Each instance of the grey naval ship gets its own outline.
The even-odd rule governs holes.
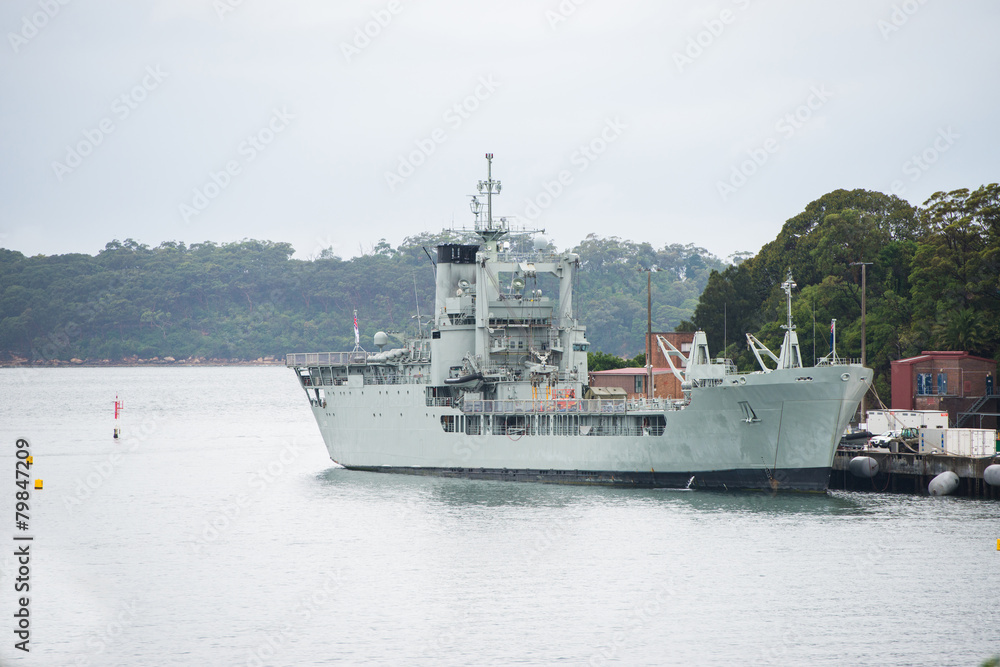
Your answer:
[[[511,250],[512,228],[506,218],[493,218],[493,200],[502,186],[492,176],[492,154],[487,155],[488,171],[471,203],[476,224],[466,232],[469,242],[437,245],[435,310],[433,319],[419,335],[390,350],[385,332],[374,335],[379,352],[368,352],[359,345],[356,316],[354,351],[287,354],[286,360],[307,396],[332,461],[352,470],[482,479],[619,486],[826,491],[837,444],[871,382],[872,370],[832,355],[805,369],[791,315],[792,276],[782,285],[788,300],[788,319],[780,352],[776,355],[751,335],[746,338],[762,369],[740,373],[731,360],[711,358],[705,333],[698,330],[686,355],[659,336],[656,341],[683,390],[683,398],[611,399],[588,398],[587,333],[574,312],[573,287],[581,258],[572,252],[547,253],[545,246],[528,244],[529,251]],[[557,299],[532,287],[558,284]]]

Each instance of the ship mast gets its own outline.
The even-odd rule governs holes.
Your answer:
[[[780,285],[786,295],[787,311],[787,324],[780,326],[786,331],[779,357],[778,368],[802,368],[799,344],[792,317],[791,298],[792,291],[796,286],[789,268],[786,280]]]
[[[781,287],[786,294],[787,308],[787,324],[780,327],[789,332],[794,331],[795,327],[792,321],[791,296],[792,289],[796,286],[792,278],[791,272],[789,270],[786,281],[781,284]]]
[[[482,193],[485,187],[487,194],[487,223],[489,228],[493,227],[492,212],[492,196],[495,188],[497,194],[499,194],[501,186],[499,181],[494,182],[492,178],[492,165],[493,153],[487,153],[486,158],[488,162],[488,178],[486,182],[479,181],[479,191]]]
[[[492,198],[494,194],[499,195],[501,190],[501,181],[492,179],[492,165],[493,153],[487,153],[486,157],[488,164],[488,175],[486,180],[480,180],[477,187],[479,195],[472,195],[471,208],[476,217],[475,226],[476,231],[484,241],[487,251],[495,253],[498,247],[498,241],[509,232],[506,219],[501,217],[498,225],[494,224],[492,213]],[[482,204],[477,197],[486,195],[485,221],[482,215]]]

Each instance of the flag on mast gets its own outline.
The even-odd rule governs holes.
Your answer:
[[[359,332],[357,314],[356,309],[354,312],[354,330],[356,345],[360,344]]]

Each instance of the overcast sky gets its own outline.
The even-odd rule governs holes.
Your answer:
[[[348,258],[384,239],[395,247],[408,235],[471,223],[467,197],[485,175],[484,152],[494,152],[494,174],[504,186],[494,210],[541,229],[562,248],[572,246],[591,233],[654,243],[694,243],[724,257],[737,250],[756,251],[809,202],[838,187],[894,192],[917,205],[936,192],[998,181],[1000,65],[1000,4],[994,0],[688,1],[634,0],[268,2],[264,0],[147,0],[112,2],[6,0],[0,7],[2,150],[0,157],[0,246],[31,254],[96,253],[110,240],[131,237],[146,244],[263,239],[291,242],[302,259],[329,247]]]

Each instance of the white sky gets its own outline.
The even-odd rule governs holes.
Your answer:
[[[374,1],[154,0],[107,2],[6,0],[0,7],[0,115],[0,246],[30,254],[95,253],[114,238],[144,242],[264,239],[292,242],[300,258],[312,257],[328,245],[347,258],[385,238],[395,247],[408,235],[471,222],[467,196],[485,174],[484,152],[494,152],[494,175],[504,183],[495,211],[544,229],[561,248],[573,245],[590,233],[655,243],[696,243],[723,257],[737,250],[757,250],[809,202],[838,187],[892,191],[917,204],[935,192],[997,181],[1000,5],[995,0],[687,1],[639,0]],[[386,179],[420,142],[434,151],[393,189]],[[238,171],[208,199],[195,197],[230,161]],[[348,58],[344,51],[367,26],[375,36]],[[563,190],[549,200],[543,187],[565,169]],[[732,173],[755,154],[761,165],[746,163],[747,178]],[[462,117],[449,109],[464,102],[471,110]],[[243,142],[259,133],[262,150]],[[578,151],[589,144],[595,148],[590,159]],[[82,142],[83,157],[66,156]],[[388,25],[375,27],[373,12]]]

